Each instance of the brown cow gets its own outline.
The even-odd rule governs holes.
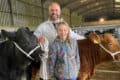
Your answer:
[[[93,75],[95,71],[95,67],[96,65],[106,61],[119,60],[120,58],[120,54],[119,54],[120,52],[116,53],[114,52],[120,51],[120,47],[119,43],[111,34],[107,33],[105,33],[101,35],[100,36],[95,33],[91,33],[87,39],[82,40],[78,40],[78,45],[80,56],[81,65],[79,66],[81,66],[79,76],[79,80],[89,80],[92,75]],[[110,54],[114,54],[113,56]],[[104,49],[102,48],[105,47]]]

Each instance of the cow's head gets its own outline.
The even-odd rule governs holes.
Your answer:
[[[17,48],[18,50],[24,54],[17,46],[18,46],[26,52],[27,52],[27,54],[32,50],[36,48],[37,45],[38,47],[38,42],[36,36],[35,38],[35,34],[34,36],[33,33],[27,28],[20,28],[15,32],[10,32],[3,30],[1,30],[2,36],[7,37],[7,39],[13,42],[14,42],[14,44]],[[32,57],[33,59],[38,61],[39,60],[40,60],[39,56],[41,56],[43,52],[39,46],[32,54],[31,53],[29,57]]]
[[[98,44],[103,48],[103,47],[106,49],[104,49],[107,53],[112,54],[110,55],[114,57],[112,58],[119,59],[120,61],[120,45],[118,41],[114,36],[109,33],[105,33],[101,35],[98,35],[94,32],[89,34],[89,38],[93,43]]]

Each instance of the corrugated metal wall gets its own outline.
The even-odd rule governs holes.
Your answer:
[[[43,21],[48,19],[48,4],[52,2],[49,0],[0,0],[0,26],[16,26],[14,27],[18,26],[17,27],[23,26],[32,27],[37,27],[42,21],[43,23]],[[67,8],[63,8],[65,9],[62,9],[62,14],[63,20],[64,18],[71,26],[74,25],[79,25],[80,21],[80,19],[77,15],[76,17],[77,14],[72,14],[72,21],[71,19],[72,23],[70,24],[70,14],[68,9]]]
[[[0,0],[0,23],[1,25],[5,25],[5,24],[9,26],[10,24],[11,26],[11,22],[9,21],[11,21],[10,8],[8,4],[8,0]]]
[[[41,0],[0,0],[0,25],[3,26],[37,26],[42,20],[41,15],[42,17],[41,12]]]

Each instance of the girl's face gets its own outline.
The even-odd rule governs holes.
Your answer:
[[[67,39],[68,33],[68,29],[66,25],[62,24],[58,26],[57,31],[59,38],[64,41],[65,40]]]

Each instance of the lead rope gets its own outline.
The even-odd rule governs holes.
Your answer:
[[[40,49],[40,45],[37,46],[28,53],[21,48],[16,42],[13,42],[17,49],[27,56],[29,59],[33,60],[35,59],[30,56],[33,52],[34,54],[34,50],[35,52],[39,47]]]
[[[45,43],[43,44],[40,43],[41,48],[45,53],[44,52],[43,56],[40,56],[41,58],[42,63],[40,69],[40,75],[42,79],[43,77],[43,80],[48,80],[48,70],[47,66],[48,68],[47,64],[48,54],[49,48],[48,50],[49,43],[47,39],[45,37]]]
[[[115,56],[116,55],[120,53],[120,51],[115,52],[113,53],[111,52],[107,49],[101,44],[99,44],[100,47],[112,56],[113,60],[116,61]]]

